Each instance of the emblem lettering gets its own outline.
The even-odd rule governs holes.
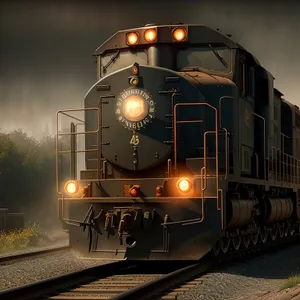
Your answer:
[[[130,130],[140,130],[148,126],[151,120],[155,118],[155,103],[150,94],[146,90],[135,88],[129,88],[121,93],[117,99],[115,112],[117,119],[121,125]],[[136,121],[129,120],[124,113],[123,103],[126,99],[132,95],[136,95],[145,102],[145,109],[147,110],[143,119],[139,119]]]

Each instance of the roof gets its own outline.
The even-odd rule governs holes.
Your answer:
[[[281,93],[278,89],[274,88],[274,92],[280,96],[284,96],[285,95]]]
[[[202,72],[198,72],[192,71],[194,72],[178,72],[183,76],[188,76],[188,80],[192,82],[197,84],[208,85],[230,85],[235,86],[235,85],[232,80],[229,79],[223,76],[213,75]]]
[[[191,44],[204,43],[220,44],[224,44],[230,48],[237,48],[245,50],[242,46],[237,43],[227,35],[220,32],[205,25],[197,24],[178,24],[156,25],[150,24],[150,26],[147,26],[122,30],[119,31],[109,38],[102,44],[96,49],[94,55],[100,55],[104,53],[109,50],[124,48],[130,48],[126,43],[126,33],[133,31],[138,32],[143,38],[143,33],[146,29],[151,28],[157,28],[157,43],[172,43],[172,37],[171,33],[174,28],[178,27],[185,28],[188,32],[188,39],[187,43]],[[141,45],[146,44],[150,44],[142,39],[139,44]],[[257,59],[255,58],[259,66],[260,65]]]

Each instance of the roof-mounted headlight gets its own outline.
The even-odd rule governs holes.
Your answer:
[[[156,41],[157,37],[157,33],[155,29],[151,28],[152,29],[147,29],[144,34],[144,37],[147,42],[152,43]]]
[[[126,43],[129,45],[134,45],[138,44],[139,40],[139,37],[137,32],[129,32],[131,33],[127,33],[126,36]]]
[[[177,28],[173,30],[172,35],[173,40],[177,42],[181,42],[185,41],[187,37],[187,33],[185,29],[183,28]]]

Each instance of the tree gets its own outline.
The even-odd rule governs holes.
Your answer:
[[[54,218],[56,207],[56,182],[55,169],[56,165],[55,148],[55,137],[49,135],[44,137],[39,141],[29,136],[21,130],[17,130],[9,133],[0,133],[0,207],[6,207],[13,211],[24,212],[33,220],[37,221],[44,220],[50,215]],[[63,169],[69,171],[69,159],[63,160]],[[70,147],[66,145],[69,139],[63,139],[62,142],[65,148],[69,149]]]

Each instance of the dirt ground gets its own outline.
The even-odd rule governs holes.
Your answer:
[[[298,286],[284,290],[281,291],[279,290],[267,293],[257,298],[257,300],[291,300],[289,299],[296,300],[300,300],[300,284],[296,285]]]

